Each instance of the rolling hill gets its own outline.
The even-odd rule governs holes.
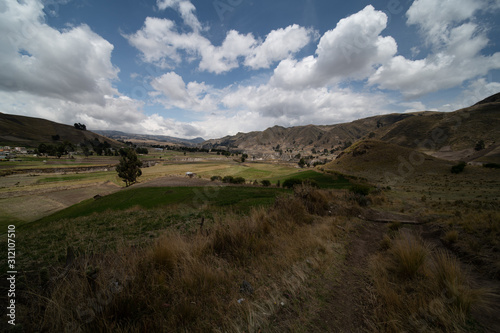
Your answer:
[[[413,149],[386,142],[368,139],[359,141],[345,150],[333,161],[323,166],[327,170],[333,170],[365,177],[369,179],[376,179],[382,183],[386,184],[395,183],[410,175],[426,173],[427,174],[447,174],[454,163],[452,162],[433,157]]]
[[[88,141],[93,141],[97,139],[101,142],[107,142],[113,147],[121,147],[123,144],[114,140],[92,132],[87,130],[81,130],[77,129],[73,126],[62,124],[39,118],[38,118],[0,113],[0,145],[32,147],[37,147],[40,143],[51,144],[58,142],[68,141],[76,145]]]

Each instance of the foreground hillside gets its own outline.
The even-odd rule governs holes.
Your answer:
[[[30,117],[0,113],[0,145],[4,145],[30,147],[38,147],[40,143],[50,144],[67,141],[75,145],[88,141],[93,141],[98,140],[103,143],[107,142],[113,147],[122,147],[121,143],[90,131],[77,129],[73,126],[66,125],[39,118]]]
[[[274,200],[248,201],[241,195],[263,190],[242,187],[221,189],[206,202],[195,198],[208,189],[155,188],[156,207],[134,206],[133,201],[147,203],[144,189],[130,189],[95,201],[95,213],[88,215],[73,209],[70,215],[55,217],[19,228],[17,232],[19,258],[17,264],[25,272],[18,276],[17,329],[22,331],[69,332],[222,332],[276,332],[299,331],[311,332],[358,331],[385,332],[418,331],[443,332],[481,332],[498,331],[494,315],[498,305],[488,296],[497,289],[498,265],[498,212],[486,206],[474,217],[468,210],[478,204],[468,198],[460,205],[431,199],[427,204],[413,195],[401,201],[401,192],[373,190],[366,195],[356,190],[321,190],[299,185],[291,192],[277,191]],[[239,203],[233,208],[224,205],[237,194]],[[107,201],[119,209],[104,210]],[[160,205],[162,195],[171,198]],[[276,189],[262,189],[270,193]],[[466,272],[474,269],[474,276]],[[93,207],[91,201],[83,204]]]

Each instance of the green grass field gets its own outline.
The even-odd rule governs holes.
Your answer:
[[[211,186],[209,187],[170,187],[166,188],[160,187],[131,189],[123,190],[118,192],[101,198],[97,200],[89,199],[60,211],[42,219],[38,223],[47,223],[51,221],[68,218],[73,218],[90,215],[94,213],[101,213],[109,210],[116,211],[121,211],[138,207],[145,209],[166,208],[173,206],[176,208],[181,207],[194,210],[205,207],[230,207],[236,211],[248,211],[251,207],[271,204],[277,195],[287,191],[283,189],[274,188],[219,186]]]
[[[126,189],[103,197],[97,200],[89,199],[34,222],[21,225],[17,228],[25,243],[22,247],[31,254],[23,260],[25,267],[31,267],[35,262],[52,265],[64,259],[65,250],[68,245],[85,252],[101,251],[118,247],[123,242],[145,243],[158,236],[160,231],[170,227],[186,231],[197,228],[202,216],[207,218],[207,224],[211,224],[216,216],[231,213],[246,214],[254,207],[269,206],[274,203],[276,196],[291,192],[287,189],[276,188],[226,186],[211,186],[207,187],[164,187]]]
[[[322,173],[312,170],[308,170],[299,172],[275,179],[272,179],[273,183],[274,183],[278,180],[282,181],[288,178],[294,178],[302,180],[313,180],[318,184],[320,188],[328,188],[343,189],[348,188],[352,185],[349,180],[342,175],[338,174],[328,174]]]
[[[96,172],[85,174],[86,173],[76,174],[72,174],[52,176],[41,178],[36,181],[39,183],[65,182],[69,181],[92,180],[99,180],[103,179],[108,180],[115,179],[116,173],[115,171],[109,171],[107,172]]]

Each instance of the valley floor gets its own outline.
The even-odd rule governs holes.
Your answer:
[[[44,211],[34,203],[42,197],[65,203],[67,208],[34,223],[20,223],[16,233],[18,277],[18,331],[125,332],[403,332],[499,332],[500,292],[500,211],[498,207],[498,178],[494,171],[470,168],[462,175],[413,175],[392,188],[372,186],[367,180],[293,168],[281,165],[226,163],[221,165],[210,162],[173,166],[161,165],[145,169],[143,180],[127,189],[121,189],[108,173],[44,176],[12,175],[0,179],[10,191],[0,189],[2,211],[18,208],[29,199],[32,203],[23,218],[20,210],[9,213],[11,217],[30,219],[28,210]],[[326,189],[298,186],[293,191],[271,186],[226,186],[209,180],[211,175],[221,175],[227,172],[235,172],[250,179],[268,178],[275,182],[291,175],[315,178]],[[88,199],[97,193],[103,196],[72,205],[75,198],[83,192]],[[191,179],[181,175],[184,170],[195,171],[202,175]],[[6,290],[2,287],[0,300],[3,304]],[[0,245],[6,247],[5,233],[0,240]],[[6,263],[2,262],[1,273],[7,272]],[[371,187],[370,194],[360,192]],[[29,193],[31,187],[40,192]]]

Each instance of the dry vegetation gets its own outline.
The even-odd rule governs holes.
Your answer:
[[[19,229],[21,238],[29,244],[20,258],[25,275],[19,278],[19,321],[25,331],[72,332],[138,332],[149,331],[184,332],[284,332],[288,331],[319,332],[337,329],[338,322],[329,321],[332,309],[351,313],[348,318],[356,318],[358,310],[329,307],[336,301],[333,289],[348,289],[354,285],[366,289],[367,293],[353,293],[353,306],[361,301],[367,310],[355,328],[383,332],[485,332],[495,318],[483,320],[477,316],[478,312],[494,312],[492,295],[499,292],[483,282],[485,277],[494,282],[500,277],[500,215],[498,211],[497,178],[493,171],[468,166],[463,174],[451,176],[447,167],[444,174],[422,174],[417,170],[390,190],[386,187],[372,188],[361,177],[351,191],[314,189],[307,186],[296,187],[293,193],[277,197],[272,206],[248,208],[245,212],[236,212],[228,206],[215,210],[194,209],[183,212],[178,204],[166,205],[166,197],[155,196],[165,204],[160,208],[143,208],[138,205],[115,211],[109,211]],[[369,223],[380,236],[368,252],[349,257],[357,238],[370,243],[371,234],[358,234]],[[366,175],[375,183],[380,176],[376,168]],[[358,259],[363,261],[356,267],[341,267]],[[381,217],[387,224],[369,222]],[[408,225],[407,220],[420,222],[424,225]],[[139,203],[139,189],[133,197]],[[152,173],[162,166],[147,169]],[[66,244],[73,248],[66,254]],[[350,291],[341,295],[351,297]],[[213,173],[212,169],[198,170]]]
[[[320,273],[341,262],[342,250],[333,244],[342,239],[347,227],[345,218],[326,216],[332,199],[337,199],[337,213],[345,213],[349,208],[342,209],[341,196],[327,191],[301,187],[291,196],[278,197],[272,208],[255,208],[246,216],[227,214],[221,215],[195,231],[182,233],[169,228],[151,244],[140,247],[121,246],[115,251],[96,254],[86,253],[73,258],[69,253],[66,267],[54,267],[38,275],[38,284],[31,286],[23,313],[29,314],[23,321],[27,331],[104,331],[127,332],[162,331],[209,331],[256,332],[270,325],[269,318],[287,307],[291,307],[304,295],[309,277]]]
[[[392,239],[384,238],[382,245],[386,250],[374,256],[370,269],[378,298],[378,305],[375,310],[373,326],[378,332],[457,332],[474,331],[477,325],[470,317],[472,309],[487,305],[484,301],[488,291],[472,287],[470,279],[456,258],[443,249],[434,249],[428,244],[408,230],[401,229]]]

